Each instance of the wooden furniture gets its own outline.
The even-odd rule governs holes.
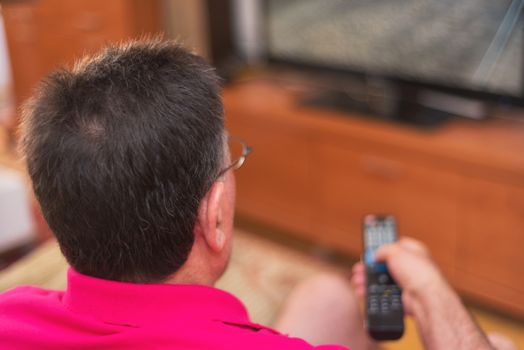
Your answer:
[[[15,100],[18,107],[29,96],[36,83],[51,71],[61,65],[72,63],[86,53],[92,53],[108,42],[117,42],[149,33],[159,33],[162,27],[160,0],[41,0],[2,1],[2,10],[12,70]]]
[[[247,164],[237,174],[238,193],[237,212],[241,215],[284,230],[315,243],[355,256],[361,253],[361,217],[367,213],[391,213],[397,216],[400,234],[416,237],[427,244],[436,260],[453,285],[466,295],[522,317],[524,313],[524,121],[494,119],[480,122],[456,119],[433,130],[421,130],[414,127],[378,121],[361,116],[302,106],[298,103],[299,95],[293,85],[261,78],[234,84],[225,89],[224,98],[228,127],[231,134],[238,134],[253,146],[254,151]]]

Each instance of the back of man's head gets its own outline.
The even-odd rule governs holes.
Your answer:
[[[105,279],[135,282],[160,282],[174,272],[186,261],[194,240],[193,230],[200,201],[217,176],[223,161],[223,112],[215,74],[205,61],[172,42],[148,41],[108,47],[96,56],[84,59],[72,69],[55,72],[44,81],[24,111],[23,146],[33,187],[45,217],[55,235],[67,260],[78,272]]]

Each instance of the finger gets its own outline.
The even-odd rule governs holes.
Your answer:
[[[366,287],[363,285],[359,286],[353,286],[354,291],[355,289],[355,294],[360,298],[364,297],[366,294]]]
[[[352,270],[353,274],[356,274],[361,273],[365,271],[364,264],[362,262],[358,262],[353,265]]]
[[[365,284],[365,280],[362,276],[356,277],[352,278],[351,283],[352,286],[358,296],[364,296],[366,287]]]
[[[375,260],[383,262],[387,261],[392,256],[399,250],[399,246],[397,242],[392,244],[387,244],[382,246],[378,249],[376,251],[374,255],[375,259]]]
[[[417,240],[410,237],[402,237],[398,242],[399,245],[404,249],[420,256],[429,256],[429,252],[425,245],[421,242]]]
[[[355,284],[364,284],[365,282],[365,274],[362,272],[358,273],[356,273],[352,275],[351,280],[352,283]]]
[[[362,272],[354,273],[351,278],[351,284],[354,289],[357,293],[360,296],[364,295],[365,291],[365,285],[366,279],[365,274],[362,270]]]

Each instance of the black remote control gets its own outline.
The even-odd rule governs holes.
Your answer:
[[[385,264],[376,262],[374,258],[375,251],[382,245],[395,242],[397,238],[396,229],[396,225],[394,217],[390,215],[381,216],[377,215],[366,215],[363,222],[364,260],[366,275],[366,316],[365,325],[371,337],[376,340],[395,340],[402,337],[404,330],[404,315],[401,297],[401,291],[389,273]]]

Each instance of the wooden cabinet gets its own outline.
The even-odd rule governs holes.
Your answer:
[[[2,2],[2,10],[12,70],[16,102],[19,106],[30,94],[36,83],[51,71],[61,65],[72,63],[86,53],[92,52],[109,42],[117,42],[143,34],[159,32],[162,28],[159,0],[153,0],[20,0]]]
[[[237,134],[253,145],[254,151],[247,164],[237,174],[237,213],[355,257],[361,254],[361,218],[368,213],[392,213],[397,217],[400,234],[413,236],[426,243],[441,268],[454,285],[464,294],[524,318],[524,177],[524,132],[524,120],[452,121],[435,130],[425,130],[371,120],[360,116],[300,106],[296,90],[264,79],[254,80],[228,87],[223,94],[230,132]]]
[[[255,154],[249,158],[250,166],[244,168],[237,175],[237,187],[241,190],[241,195],[237,196],[237,203],[238,213],[256,217],[268,223],[287,228],[288,230],[306,233],[310,232],[311,205],[308,195],[310,176],[307,142],[301,130],[289,124],[266,122],[264,115],[258,115],[254,118],[237,119],[230,127],[230,134],[239,135],[253,147]]]
[[[457,281],[462,289],[474,295],[485,297],[495,297],[499,303],[508,308],[515,308],[519,313],[524,314],[524,306],[522,302],[524,291],[524,187],[513,186],[479,179],[470,179],[466,185],[463,210],[464,215],[461,221],[461,237],[458,249],[460,253],[457,257]]]
[[[313,148],[314,175],[312,179],[316,189],[312,200],[317,203],[315,230],[323,233],[320,237],[334,246],[338,246],[358,257],[362,250],[361,223],[363,216],[369,213],[387,213],[395,215],[398,221],[399,234],[409,235],[421,240],[433,249],[436,260],[450,278],[455,262],[456,238],[458,223],[458,193],[460,179],[457,175],[437,169],[431,169],[403,159],[401,155],[389,154],[388,150],[374,150],[369,146],[347,140],[343,146],[332,144],[325,140],[320,140]]]

